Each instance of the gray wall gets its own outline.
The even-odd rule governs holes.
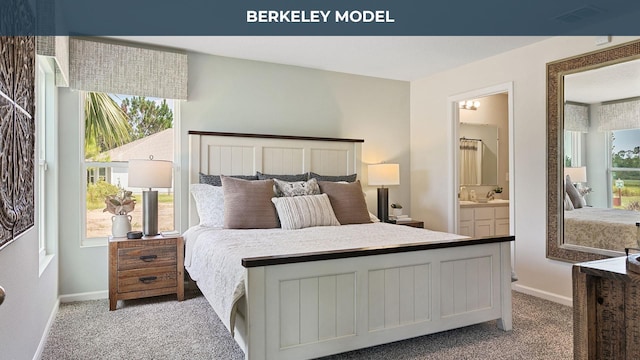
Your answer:
[[[186,185],[188,181],[188,130],[236,132],[356,138],[363,138],[363,163],[391,162],[400,164],[402,185],[390,188],[390,202],[401,202],[408,209],[410,205],[409,138],[409,83],[291,66],[189,53],[189,100],[180,104],[180,149],[177,167],[181,181]],[[60,197],[67,205],[61,215],[61,238],[60,295],[85,294],[89,296],[106,296],[107,284],[107,246],[81,247],[80,221],[82,217],[76,205],[80,203],[79,190],[83,177],[80,171],[79,96],[77,92],[66,89],[61,91],[60,104],[63,122],[60,129],[61,145],[60,151],[62,171]],[[187,214],[188,186],[183,186],[179,192],[183,200],[181,230],[186,230],[188,222]],[[362,177],[369,209],[376,213],[376,190],[366,186],[366,172]]]

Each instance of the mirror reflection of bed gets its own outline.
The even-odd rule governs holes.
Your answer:
[[[634,60],[565,75],[564,80],[564,132],[563,136],[565,176],[564,229],[564,244],[592,248],[604,254],[611,251],[623,252],[626,247],[640,247],[640,228],[636,225],[640,220],[640,146],[640,119],[637,115],[640,107],[640,60]]]

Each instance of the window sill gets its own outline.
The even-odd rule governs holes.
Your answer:
[[[81,242],[81,248],[86,247],[98,247],[107,246],[108,244],[108,239],[109,238],[106,237],[102,238],[97,238],[83,239]]]
[[[52,261],[55,255],[51,254],[48,254],[40,258],[39,267],[39,277],[41,277],[44,272]]]

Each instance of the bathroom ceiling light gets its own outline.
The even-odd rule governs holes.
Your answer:
[[[466,100],[468,101],[463,101],[459,102],[459,107],[460,109],[473,110],[477,110],[480,106],[480,102],[476,100]]]

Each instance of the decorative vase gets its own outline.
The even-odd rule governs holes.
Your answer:
[[[112,237],[126,237],[127,233],[131,230],[131,222],[132,218],[131,215],[113,215],[112,218]]]
[[[396,216],[401,215],[402,215],[402,209],[396,208],[392,208],[391,211],[392,215]]]
[[[494,199],[501,199],[502,197],[502,193],[494,193]]]

